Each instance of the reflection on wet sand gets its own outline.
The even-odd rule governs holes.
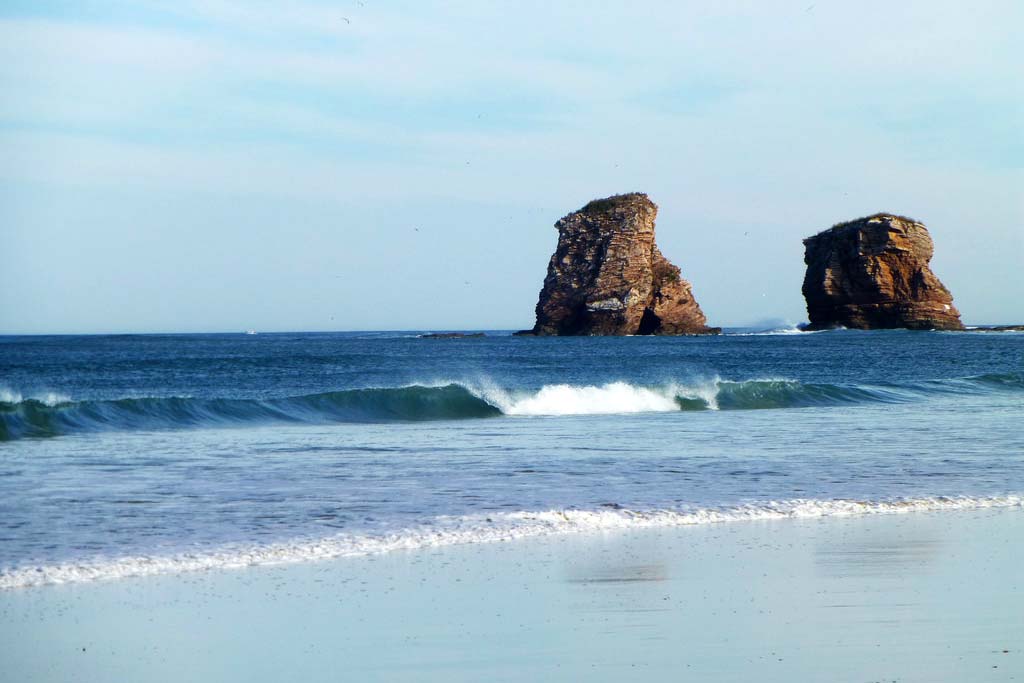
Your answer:
[[[944,548],[944,542],[939,536],[919,537],[911,538],[883,533],[877,536],[858,531],[848,536],[826,536],[820,539],[815,549],[815,566],[822,576],[834,576],[856,575],[899,576],[908,571],[920,572],[927,571],[934,566]]]
[[[647,564],[645,565],[632,565],[593,567],[586,569],[579,569],[574,572],[570,572],[570,576],[565,580],[570,583],[591,584],[614,583],[662,582],[668,580],[666,564]]]

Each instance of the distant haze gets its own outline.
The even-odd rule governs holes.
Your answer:
[[[0,7],[0,333],[528,328],[556,236],[552,223],[594,198],[628,191],[646,191],[660,207],[656,236],[662,252],[682,269],[712,326],[804,321],[802,239],[837,222],[885,210],[911,216],[926,223],[937,246],[932,268],[952,292],[966,323],[1024,322],[1024,88],[1022,84],[1024,4],[1017,2],[621,2],[385,2],[261,3],[216,1],[78,3],[8,0]]]

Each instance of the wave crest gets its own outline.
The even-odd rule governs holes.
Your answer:
[[[500,409],[505,415],[582,415],[623,414],[645,412],[667,412],[679,410],[679,406],[675,401],[675,387],[651,388],[635,386],[624,382],[614,382],[599,386],[547,385],[536,392],[509,393],[501,390],[491,389],[481,392],[481,398]]]
[[[415,421],[476,418],[500,415],[500,410],[477,397],[462,385],[450,384],[437,387],[415,386],[396,388],[368,388],[275,399],[236,399],[169,397],[128,398],[109,400],[70,401],[50,404],[34,399],[0,403],[0,441],[29,437],[45,437],[76,433],[119,430],[129,431],[200,427],[233,426],[276,422],[303,423]]]
[[[0,395],[0,441],[103,431],[127,431],[235,426],[269,423],[376,423],[383,422],[475,419],[502,415],[527,416],[599,415],[682,411],[775,409],[918,401],[933,395],[965,395],[1024,390],[1024,375],[1012,373],[884,385],[852,385],[802,382],[780,378],[735,381],[719,379],[645,387],[618,381],[600,385],[546,385],[537,390],[508,390],[491,384],[451,383],[441,385],[354,389],[284,398],[256,399],[159,397],[72,401],[58,393],[26,399],[11,391]]]

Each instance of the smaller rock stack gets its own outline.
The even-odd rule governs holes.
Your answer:
[[[911,219],[893,214],[881,213],[840,224],[804,240],[806,273],[802,289],[806,301],[811,329],[822,329],[840,326],[859,329],[896,328],[958,330],[964,329],[951,294],[928,267],[934,249],[931,237],[923,224]]]

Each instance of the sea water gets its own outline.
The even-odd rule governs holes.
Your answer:
[[[792,517],[817,517],[1024,505],[1024,333],[837,331],[819,332],[729,330],[717,337],[536,338],[493,332],[482,338],[428,339],[413,333],[351,333],[0,337],[0,589],[100,579],[306,561],[429,546],[484,542],[542,535]]]

